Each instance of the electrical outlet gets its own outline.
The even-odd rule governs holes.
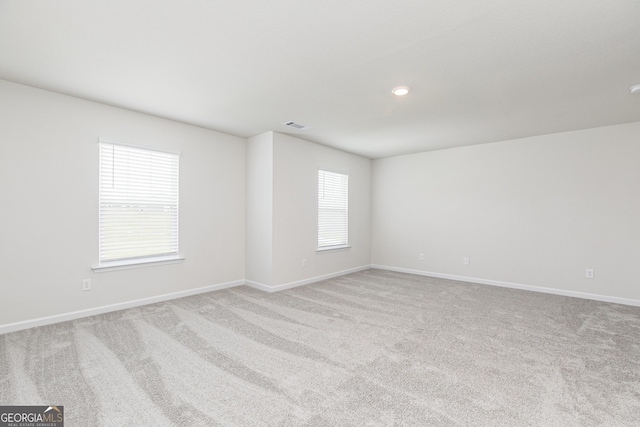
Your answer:
[[[425,257],[424,259],[424,254],[422,253],[419,254],[419,259],[420,261],[424,261]]]
[[[303,268],[307,266],[307,260],[308,259],[304,258],[302,260],[302,266]]]
[[[91,279],[83,279],[82,282],[82,290],[85,291],[90,291],[92,288]]]
[[[466,265],[470,265],[470,258],[468,257],[463,257],[463,264]]]
[[[594,279],[594,270],[592,269],[586,269],[586,275],[585,273],[586,278],[590,279]]]

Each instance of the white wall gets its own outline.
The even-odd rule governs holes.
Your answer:
[[[0,328],[8,324],[218,285],[255,281],[273,289],[375,264],[422,272],[640,300],[640,290],[634,265],[640,257],[640,199],[637,188],[640,181],[640,122],[629,124],[377,160],[373,161],[276,132],[245,139],[0,80]],[[103,137],[181,151],[180,202],[180,253],[187,258],[183,263],[95,274],[90,267],[97,265],[98,138]],[[317,253],[317,170],[320,166],[350,174],[350,250]],[[81,292],[81,279],[93,280],[93,291]],[[585,268],[594,268],[596,279],[584,279]],[[461,264],[464,256],[472,258],[469,267]],[[425,261],[418,261],[418,253],[425,253]]]
[[[372,263],[378,265],[585,293],[640,300],[640,289],[637,268],[640,252],[640,122],[628,124],[382,159],[373,161],[372,238]],[[586,268],[595,268],[595,279],[585,279]],[[461,259],[470,256],[470,266],[464,266]],[[418,253],[425,253],[425,261],[419,261]]]
[[[273,170],[274,174],[273,249],[273,282],[276,286],[362,267],[370,266],[371,189],[371,160],[280,133],[273,133],[274,143]],[[327,252],[317,252],[317,175],[319,167],[345,172],[349,175],[349,249]],[[307,259],[307,267],[302,267],[302,258]]]
[[[119,303],[244,279],[245,139],[7,82],[0,82],[0,325]],[[180,251],[187,259],[178,264],[95,274],[90,268],[98,262],[98,137],[106,137],[146,145],[180,150]],[[93,291],[81,292],[81,281],[85,277],[93,280]]]
[[[273,132],[268,132],[247,139],[246,170],[246,275],[246,280],[272,286],[273,251]]]

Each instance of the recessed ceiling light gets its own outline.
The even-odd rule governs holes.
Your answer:
[[[392,89],[392,93],[397,96],[402,96],[407,95],[410,91],[410,87],[406,86],[399,86]]]
[[[630,89],[631,94],[640,94],[640,84],[639,84],[632,86]]]

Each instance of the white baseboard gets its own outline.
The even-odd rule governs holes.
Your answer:
[[[0,335],[39,326],[43,326],[76,319],[131,308],[204,293],[243,285],[247,285],[266,292],[275,292],[296,287],[355,272],[369,269],[370,265],[363,266],[303,280],[275,286],[271,286],[247,280],[241,280],[214,285],[146,298],[115,304],[72,312],[13,323],[0,325]]]
[[[2,325],[0,325],[0,335],[39,326],[43,326],[90,316],[141,306],[165,301],[194,295],[238,286],[245,284],[244,279],[235,281],[172,293],[120,303],[56,315]]]
[[[559,295],[640,307],[640,300],[594,294],[528,285],[440,273],[381,265],[372,264],[293,282],[272,286],[247,280],[240,280],[167,294],[83,310],[8,324],[0,325],[0,335],[39,326],[43,326],[76,319],[170,300],[243,285],[247,285],[259,290],[272,293],[364,270],[371,268],[460,281],[509,288]]]
[[[245,282],[247,285],[260,290],[272,293],[305,285],[336,277],[352,273],[369,269],[371,265],[366,265],[333,273],[302,280],[279,285],[272,286],[247,280]]]
[[[640,300],[594,294],[550,288],[528,285],[499,281],[446,274],[417,270],[387,266],[372,264],[371,268],[393,271],[425,276],[448,279],[473,283],[524,290],[552,294],[593,300],[633,306],[640,306]]]

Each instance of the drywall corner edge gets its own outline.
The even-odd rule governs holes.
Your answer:
[[[277,292],[325,280],[349,274],[370,269],[371,265],[365,265],[358,267],[340,271],[324,275],[288,283],[279,285],[271,286],[251,281],[245,281],[245,284],[256,289],[270,293]]]
[[[252,287],[259,290],[271,293],[309,284],[336,277],[356,272],[370,269],[371,265],[364,265],[359,267],[324,275],[295,282],[274,286],[270,286],[260,283],[248,280],[240,280],[172,293],[115,304],[61,314],[18,322],[0,325],[0,335],[40,326],[44,326],[91,316],[147,305],[219,290],[245,285]]]

